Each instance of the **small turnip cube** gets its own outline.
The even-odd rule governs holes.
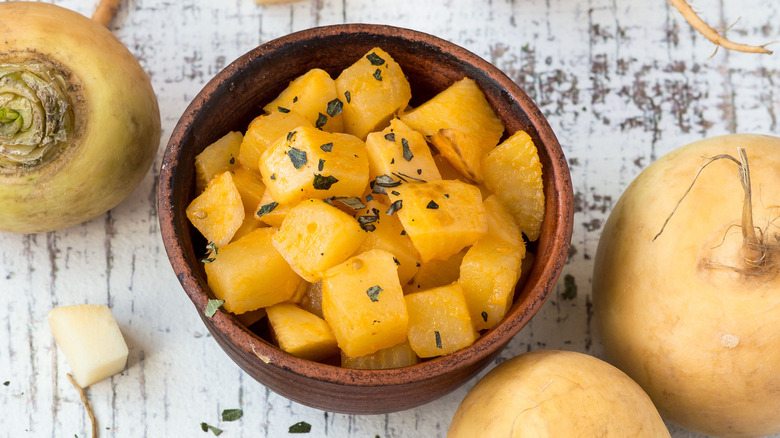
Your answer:
[[[51,310],[48,315],[49,324],[56,343],[65,356],[76,382],[82,387],[86,387],[121,372],[125,367],[128,356],[128,348],[117,324],[109,308],[104,305],[85,305],[60,306]]]

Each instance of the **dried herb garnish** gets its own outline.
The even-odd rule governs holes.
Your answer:
[[[205,258],[201,260],[202,263],[207,264],[212,262],[215,261],[218,251],[218,250],[214,242],[209,242],[207,245],[207,255],[211,254],[210,255],[210,256]]]
[[[289,427],[288,432],[288,433],[292,434],[305,433],[309,433],[311,430],[312,426],[308,423],[304,421],[299,421],[301,422],[296,423]]]
[[[333,201],[341,203],[355,210],[360,210],[358,209],[366,208],[366,206],[359,198],[355,197],[333,197]]]
[[[373,285],[375,286],[370,287],[366,292],[368,296],[372,302],[377,302],[379,299],[379,293],[384,290],[378,285]]]
[[[381,185],[377,185],[375,180],[373,180],[369,182],[369,186],[371,190],[372,193],[376,194],[380,194],[387,195],[386,191]]]
[[[482,311],[481,314],[481,318],[482,316],[483,321],[487,322],[488,318],[488,315],[486,311]]]
[[[400,233],[400,235],[406,235],[406,231],[404,230],[403,229]]]
[[[436,347],[440,349],[442,348],[442,342],[440,333],[438,331],[434,331]]]
[[[392,173],[399,178],[405,178],[413,180],[420,182],[426,182],[425,180],[418,178],[399,172],[397,173]]]
[[[318,170],[321,171],[323,170],[325,161],[324,159],[319,159],[318,166]]]
[[[379,186],[388,188],[400,186],[401,182],[400,181],[396,181],[388,175],[384,174],[376,177],[374,181],[375,185],[379,185]]]
[[[290,133],[289,131],[286,137],[286,141],[290,141],[292,138],[297,132],[298,131],[291,131]]]
[[[315,174],[313,181],[313,187],[318,190],[327,190],[331,188],[331,186],[339,181],[337,178],[331,175],[327,176],[324,176],[320,174]]]
[[[418,168],[417,171],[418,175],[421,175],[422,171],[423,170]]]
[[[371,215],[362,215],[364,216],[359,216],[357,219],[359,224],[363,225],[375,222],[379,219],[377,216]]]
[[[235,157],[230,156],[232,157],[230,158],[229,162],[231,165],[235,164]]]
[[[278,202],[274,201],[264,205],[260,207],[260,208],[257,213],[257,217],[261,217],[266,214],[271,212],[272,211],[278,206]]]
[[[400,261],[395,257],[393,257],[393,260],[396,265],[399,266],[401,265]]]
[[[371,194],[367,194],[366,197],[366,201],[368,202],[372,201],[373,197]]]
[[[342,112],[343,107],[343,103],[337,98],[328,102],[326,110],[327,114],[331,117],[335,117],[337,115]]]
[[[276,180],[276,176],[275,173],[272,173],[270,177],[271,180]]]
[[[204,313],[206,317],[211,318],[212,318],[218,309],[223,305],[225,301],[223,300],[213,300],[209,299]]]
[[[328,143],[321,145],[320,148],[321,149],[326,152],[331,152],[333,147],[333,143]]]
[[[427,204],[426,208],[429,209],[438,209],[439,207],[439,205],[432,200]]]
[[[382,80],[381,70],[377,68],[373,75],[374,78],[379,81],[383,81]]]
[[[348,90],[344,93],[347,104],[351,102],[351,94],[349,90]]]
[[[403,158],[407,161],[411,161],[412,157],[413,159],[413,154],[410,149],[408,142],[405,138],[401,139],[403,154]]]
[[[400,192],[398,192],[394,190],[390,192],[392,194],[396,196],[400,196]]]
[[[294,147],[291,147],[287,154],[291,161],[295,169],[300,169],[306,165],[307,161],[307,156],[306,151],[303,151]]]
[[[416,265],[416,267],[420,267],[421,266],[420,262],[417,262]]]
[[[243,416],[243,411],[240,409],[227,409],[222,411],[222,421],[226,421],[227,422],[231,421],[235,421],[239,419]]]
[[[294,97],[292,102],[295,103],[298,101],[298,96],[296,96]]]
[[[3,386],[7,386],[6,387],[10,385],[10,381],[4,381],[3,384]]]
[[[392,203],[390,207],[386,212],[387,215],[392,215],[396,212],[402,208],[402,200],[398,200]]]
[[[277,108],[279,112],[284,113],[289,113],[290,111],[290,109],[280,106],[277,107]]]
[[[208,424],[204,422],[201,422],[200,424],[202,431],[206,432],[211,431],[215,436],[219,436],[223,431],[222,430]]]
[[[395,142],[395,134],[393,133],[387,133],[389,134],[385,134],[384,138],[388,141]]]
[[[449,198],[449,194],[446,193],[444,194],[445,198]]]
[[[375,225],[371,224],[364,224],[366,225],[361,225],[361,228],[368,232],[372,232],[376,230],[376,229]]]
[[[316,121],[315,126],[317,128],[321,128],[326,124],[328,119],[326,114],[319,113],[318,117]]]
[[[366,55],[366,57],[372,65],[378,66],[384,64],[384,59],[378,56],[375,52],[371,52],[370,54]]]

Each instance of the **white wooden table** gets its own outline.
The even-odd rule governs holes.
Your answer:
[[[691,29],[663,0],[305,0],[289,4],[258,6],[251,0],[123,0],[110,29],[128,46],[151,76],[161,107],[163,127],[160,154],[185,107],[208,80],[231,61],[263,42],[306,27],[347,22],[383,23],[420,30],[448,39],[493,62],[524,88],[546,114],[569,159],[577,205],[570,258],[559,283],[540,313],[510,344],[498,361],[534,349],[566,349],[601,355],[601,347],[592,322],[591,277],[593,258],[603,222],[623,189],[649,163],[671,149],[702,137],[734,132],[750,132],[780,135],[780,57],[719,52],[710,58],[714,47]],[[475,380],[451,394],[419,408],[387,415],[356,416],[328,413],[303,406],[276,395],[243,373],[211,339],[171,270],[160,238],[156,205],[159,156],[151,172],[129,198],[108,213],[82,225],[52,233],[33,235],[0,234],[0,378],[0,420],[0,437],[86,437],[90,425],[77,393],[65,376],[69,369],[50,336],[45,313],[54,306],[79,303],[110,304],[131,349],[126,372],[88,388],[102,437],[206,437],[199,424],[205,422],[225,430],[223,437],[287,437],[288,427],[301,420],[312,424],[311,437],[445,437],[452,414]],[[714,26],[724,28],[741,16],[730,37],[757,44],[780,39],[780,4],[770,0],[698,0],[695,5]],[[58,4],[90,16],[98,0],[53,0]],[[220,412],[230,408],[242,408],[245,416],[237,422],[220,422]],[[564,298],[564,276],[576,287],[576,298]],[[670,425],[674,437],[696,436]]]

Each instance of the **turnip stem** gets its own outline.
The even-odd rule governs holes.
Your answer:
[[[723,36],[701,19],[693,10],[686,0],[666,0],[677,9],[688,23],[699,33],[718,46],[726,49],[749,53],[772,54],[772,51],[765,48],[770,43],[759,46],[746,45],[733,42]]]
[[[97,423],[85,393],[85,390],[78,384],[70,373],[68,373],[67,376],[72,384],[78,391],[80,395],[81,400],[84,405],[91,422],[91,426],[92,438],[97,438]]]
[[[106,27],[108,27],[116,12],[118,8],[119,0],[101,0],[96,9],[92,17],[93,20],[97,22]]]
[[[749,165],[747,155],[744,148],[740,147],[738,151],[741,164],[739,167],[739,172],[745,196],[743,206],[742,223],[743,245],[743,255],[747,263],[752,266],[761,266],[766,256],[766,250],[762,241],[756,233],[754,225],[752,209],[752,194]]]

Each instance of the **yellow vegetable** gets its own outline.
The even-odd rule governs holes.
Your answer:
[[[345,368],[358,369],[386,369],[399,368],[414,365],[419,363],[419,359],[407,341],[388,348],[383,349],[371,354],[352,358],[341,352],[341,366]]]
[[[710,435],[728,437],[755,437],[780,433],[780,276],[777,271],[780,260],[776,222],[780,200],[780,138],[756,135],[728,135],[699,141],[673,151],[653,163],[634,180],[620,198],[605,225],[597,251],[593,276],[593,300],[595,315],[608,358],[644,388],[665,418],[686,428]],[[743,147],[748,161],[752,203],[747,204],[738,166],[738,147]],[[693,184],[694,176],[710,157],[729,153],[737,162],[721,158],[706,166]]]
[[[225,245],[230,242],[235,233],[242,224],[245,217],[244,208],[240,194],[233,181],[231,171],[226,171],[211,180],[205,190],[190,203],[186,210],[186,216],[208,241],[213,243],[218,247]]]
[[[335,336],[325,320],[291,303],[278,303],[266,309],[272,335],[280,349],[297,357],[315,361],[321,360],[339,353]]]
[[[0,96],[0,230],[22,233],[36,233],[65,228],[88,220],[107,211],[128,196],[141,181],[154,160],[160,141],[160,117],[157,101],[149,79],[137,61],[119,40],[101,25],[75,12],[45,2],[0,2],[0,80],[3,84]]]
[[[422,135],[406,126],[400,119],[394,118],[388,127],[380,132],[371,132],[366,139],[366,147],[368,152],[370,168],[370,179],[380,175],[390,175],[394,173],[428,181],[438,180],[442,179],[432,157],[431,151]]]
[[[241,143],[239,153],[239,161],[242,166],[254,170],[259,171],[260,159],[263,153],[267,149],[282,137],[299,126],[312,126],[308,119],[294,110],[287,113],[276,111],[270,113],[256,117],[249,125]]]
[[[401,287],[397,276],[392,254],[384,250],[374,249],[353,257],[327,271],[322,279],[322,307],[324,316],[333,330],[342,351],[349,357],[356,357],[374,353],[382,349],[388,348],[405,341],[408,317]]]
[[[343,100],[344,128],[345,132],[365,140],[367,133],[383,129],[390,120],[392,116],[405,108],[411,98],[411,88],[401,68],[388,53],[378,47],[373,49],[351,66],[344,70],[335,81],[339,98]]]
[[[651,401],[638,385],[618,369],[596,358],[580,353],[561,351],[533,351],[507,360],[485,375],[469,392],[460,404],[451,422],[447,438],[499,437],[528,438],[592,437],[615,437],[670,438],[669,433]]]
[[[213,178],[219,174],[238,167],[238,161],[239,149],[242,143],[243,135],[239,132],[230,132],[218,140],[208,146],[199,154],[195,158],[196,189],[199,194]]]
[[[273,240],[273,245],[297,273],[309,282],[318,282],[322,277],[323,272],[347,259],[362,243],[367,236],[354,218],[334,207],[318,199],[307,199],[290,210]]]
[[[216,254],[212,253],[209,258],[214,260],[204,265],[209,286],[217,298],[225,301],[224,306],[225,310],[237,314],[251,311],[291,299],[301,283],[301,279],[289,266],[272,245],[272,240],[277,231],[272,228],[258,228],[241,239],[219,248]]]
[[[315,68],[292,81],[286,89],[282,91],[276,99],[266,105],[264,109],[267,113],[278,112],[285,113],[295,111],[306,117],[312,126],[323,129],[328,132],[344,132],[341,111],[343,98],[337,95],[336,86],[332,78],[324,70]]]
[[[434,357],[451,353],[471,345],[478,337],[470,318],[466,301],[462,289],[458,283],[408,294],[405,298],[409,318],[408,337],[411,347],[419,357],[424,358]]]

